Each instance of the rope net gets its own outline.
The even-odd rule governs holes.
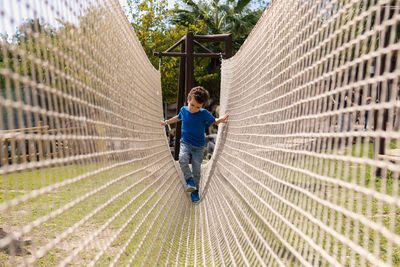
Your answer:
[[[220,126],[214,156],[203,167],[200,191],[202,201],[197,206],[191,203],[182,186],[182,175],[169,152],[164,129],[160,125],[162,110],[160,75],[150,64],[117,0],[33,1],[0,0],[0,30],[2,37],[0,48],[0,260],[2,265],[153,266],[163,265],[288,266],[395,266],[400,264],[400,233],[399,164],[400,134],[399,65],[400,1],[330,1],[274,0],[266,11],[240,50],[233,58],[222,62],[221,114],[230,113],[229,124]]]

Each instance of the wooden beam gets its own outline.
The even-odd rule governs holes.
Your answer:
[[[196,57],[211,57],[216,58],[220,57],[220,54],[218,53],[194,53],[193,56]],[[225,55],[223,54],[222,54],[223,56]]]
[[[170,52],[177,47],[183,42],[184,38],[181,38],[179,41],[165,51],[166,52]]]
[[[215,35],[194,35],[194,40],[196,40],[202,42],[218,42],[223,41],[227,38],[231,38],[231,34],[219,34]]]
[[[194,42],[196,44],[204,50],[209,53],[215,53],[209,49],[197,41],[195,39]]]
[[[185,72],[186,78],[185,95],[185,99],[192,88],[194,84],[194,57],[193,53],[194,53],[193,41],[194,33],[190,32],[186,34],[186,48],[185,46],[187,56],[186,57],[186,67]]]
[[[178,115],[182,106],[184,105],[185,101],[185,59],[181,57],[179,60],[179,70],[178,87],[177,106],[176,115]],[[181,121],[176,124],[175,138],[174,149],[174,159],[177,160],[179,159],[180,145],[181,131],[181,127],[182,123]],[[181,53],[185,53],[185,42],[181,42]]]
[[[186,53],[178,52],[161,52],[161,56],[165,56],[180,57],[186,57]],[[159,56],[160,52],[154,52],[153,55],[155,56]]]
[[[232,57],[232,35],[227,36],[224,42],[225,50],[225,54],[224,58],[227,59],[231,57]]]
[[[186,53],[178,52],[161,52],[161,56],[181,57],[186,57],[187,55]],[[220,54],[218,53],[193,53],[192,56],[195,57],[212,57],[216,58],[220,56]],[[153,55],[158,57],[160,52],[154,52]],[[224,56],[225,56],[225,53],[221,54]]]

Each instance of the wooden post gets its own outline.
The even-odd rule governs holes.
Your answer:
[[[179,62],[180,70],[179,74],[178,91],[178,100],[176,114],[179,114],[179,112],[185,101],[185,62],[186,58],[184,57],[180,57]],[[181,127],[182,123],[178,122],[176,125],[175,137],[174,150],[174,159],[177,160],[179,159],[180,145],[181,131]],[[181,44],[181,52],[185,54],[186,45],[183,41]]]
[[[186,77],[185,96],[185,103],[189,92],[193,86],[194,82],[194,57],[193,52],[194,54],[193,39],[193,34],[194,33],[190,32],[186,34],[186,43],[185,41],[186,47],[186,69],[185,73]]]
[[[40,153],[39,157],[46,157],[48,150],[48,140],[42,140],[40,141],[42,145],[42,149],[41,153],[39,152]],[[44,123],[43,121],[39,121],[39,126],[40,130],[39,131],[40,135],[42,135],[46,134],[45,130],[44,129]]]
[[[227,36],[226,37],[224,42],[225,48],[224,46],[225,52],[225,58],[227,59],[231,57],[232,57],[232,35],[230,34]]]

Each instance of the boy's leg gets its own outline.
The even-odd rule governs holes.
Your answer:
[[[192,146],[192,171],[193,173],[194,183],[197,188],[197,190],[193,191],[190,195],[190,197],[193,203],[199,202],[200,201],[199,190],[200,182],[201,162],[203,161],[204,153],[204,147]]]
[[[204,148],[202,147],[192,146],[192,170],[194,181],[196,187],[199,188],[200,177],[201,173],[201,164],[203,160],[204,154]]]
[[[204,149],[203,147],[199,147],[193,146],[192,149],[192,169],[195,185],[198,189],[196,190],[191,193],[191,199],[193,203],[199,202],[200,200],[198,188],[199,188],[200,184],[201,168],[201,164],[203,159],[204,153]]]
[[[191,145],[181,141],[180,145],[179,160],[180,167],[184,175],[187,185],[187,191],[190,192],[196,190],[195,183],[194,183],[192,171],[190,170],[189,163],[191,155]]]

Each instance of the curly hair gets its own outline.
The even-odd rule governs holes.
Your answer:
[[[189,99],[192,99],[192,97],[200,104],[206,104],[210,97],[209,93],[206,89],[201,86],[197,86],[197,87],[192,88],[189,93],[188,96]]]

